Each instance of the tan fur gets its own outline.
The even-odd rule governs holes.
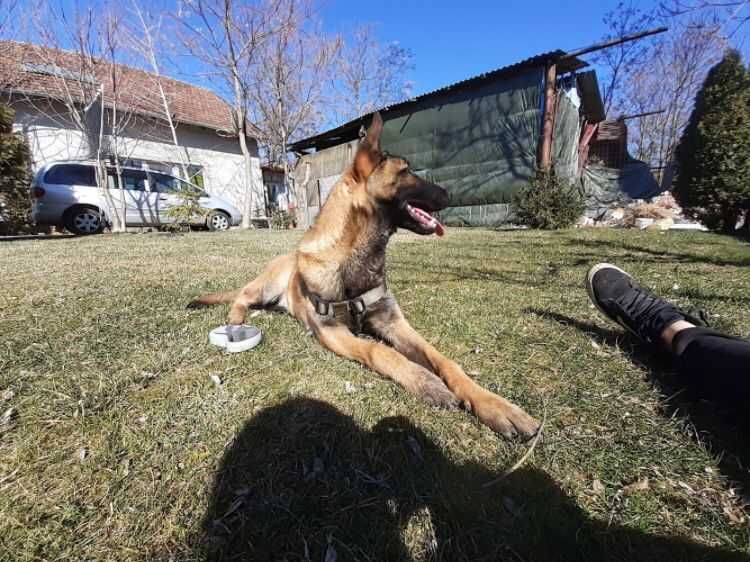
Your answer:
[[[344,324],[318,315],[306,295],[308,291],[327,301],[348,300],[385,282],[385,243],[395,227],[390,226],[387,208],[381,202],[395,198],[401,190],[427,183],[408,171],[408,162],[397,157],[385,157],[380,152],[379,143],[382,121],[377,113],[367,135],[361,144],[350,167],[335,186],[314,224],[304,235],[296,252],[273,259],[259,276],[238,292],[200,296],[191,306],[228,302],[230,295],[234,296],[227,321],[233,324],[243,323],[249,307],[270,307],[284,309],[312,330],[322,345],[341,356],[358,361],[430,403],[446,407],[461,405],[475,413],[483,423],[507,437],[520,436],[528,439],[538,430],[538,423],[517,406],[483,388],[465,374],[459,365],[442,355],[408,324],[392,294],[375,304],[365,315],[364,328],[381,341],[360,338]]]

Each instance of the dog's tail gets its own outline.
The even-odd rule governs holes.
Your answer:
[[[192,309],[201,308],[218,304],[223,304],[232,302],[240,292],[237,290],[225,292],[207,294],[196,298],[187,305],[187,308]]]

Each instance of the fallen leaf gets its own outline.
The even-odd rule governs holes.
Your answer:
[[[17,410],[13,407],[11,407],[6,410],[0,418],[0,426],[9,425],[10,423],[17,414]]]
[[[592,491],[597,495],[603,495],[605,491],[605,487],[599,479],[595,479],[592,483]]]
[[[625,486],[622,490],[625,495],[629,495],[636,492],[648,490],[650,486],[648,477],[643,479]]]
[[[740,524],[744,522],[744,517],[739,516],[734,512],[736,511],[732,509],[728,506],[725,506],[723,509],[724,514],[728,517],[733,524]]]
[[[678,481],[677,483],[679,487],[683,488],[685,490],[690,494],[695,494],[695,490],[690,486],[686,483],[681,481]]]

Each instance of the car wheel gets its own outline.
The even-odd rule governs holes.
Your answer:
[[[67,213],[65,224],[66,228],[73,233],[79,235],[86,235],[97,234],[102,232],[104,226],[102,214],[99,210],[91,207],[76,207]]]
[[[230,226],[230,220],[229,216],[225,213],[220,211],[212,211],[208,214],[206,222],[207,226],[210,231],[223,231],[227,230]]]

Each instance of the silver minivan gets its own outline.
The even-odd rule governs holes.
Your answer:
[[[106,199],[98,186],[95,162],[65,161],[47,164],[38,170],[31,185],[32,204],[32,220],[39,225],[62,226],[76,234],[95,234],[101,232],[106,224],[110,223],[113,209],[120,209],[124,199],[127,226],[159,226],[175,222],[168,209],[183,203],[180,193],[186,190],[197,190],[200,194],[199,205],[208,211],[205,217],[196,217],[194,224],[218,231],[226,229],[241,222],[241,213],[233,204],[223,198],[210,195],[195,185],[168,174],[135,168],[121,168],[123,189],[119,189],[114,169],[108,169]]]

